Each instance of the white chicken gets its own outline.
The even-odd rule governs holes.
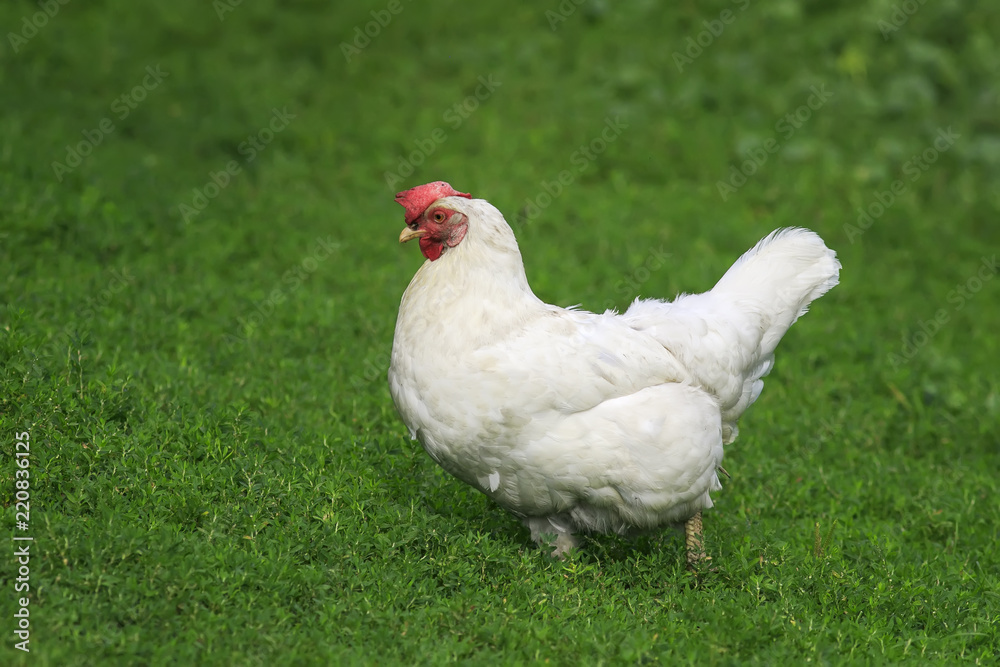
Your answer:
[[[838,283],[840,263],[816,233],[796,227],[774,231],[742,256],[709,293],[679,296],[672,302],[636,299],[624,313],[594,313],[548,305],[535,296],[529,286],[514,233],[495,206],[436,181],[395,195],[406,211],[400,243],[416,238],[426,259],[403,294],[396,326],[388,376],[392,398],[411,435],[443,469],[486,495],[525,522],[536,542],[554,547],[553,556],[561,556],[578,544],[574,535],[583,532],[620,533],[685,524],[689,565],[706,558],[701,539],[701,510],[712,507],[710,492],[722,489],[718,476],[725,445],[736,439],[738,418],[758,397],[780,338],[811,303]]]

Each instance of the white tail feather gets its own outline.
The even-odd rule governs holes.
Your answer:
[[[793,323],[807,310],[810,303],[838,284],[840,264],[835,255],[814,232],[799,227],[776,230],[763,239],[736,262],[709,293],[680,296],[672,304],[655,300],[636,300],[624,315],[631,325],[650,334],[674,354],[694,376],[697,384],[717,397],[722,408],[724,439],[727,444],[736,438],[736,419],[758,398],[763,386],[762,378],[773,368],[773,353],[779,341]]]
[[[801,228],[787,228],[774,231],[741,256],[713,288],[712,293],[725,294],[735,299],[737,303],[747,299],[757,302],[762,306],[760,313],[763,334],[759,349],[762,357],[770,356],[780,340],[794,322],[807,311],[809,304],[838,284],[841,265],[836,256],[813,231]]]

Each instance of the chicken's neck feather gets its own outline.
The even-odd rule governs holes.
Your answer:
[[[403,295],[397,328],[405,322],[448,347],[489,344],[523,327],[525,323],[553,309],[534,295],[528,283],[519,249],[514,234],[498,210],[484,200],[462,200],[456,203],[469,218],[469,230],[465,239],[454,248],[448,248],[440,260],[424,262]]]

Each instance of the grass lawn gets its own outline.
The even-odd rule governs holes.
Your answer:
[[[996,260],[1000,247],[1000,15],[991,2],[687,2],[438,3],[210,2],[11,2],[0,4],[0,291],[0,495],[5,533],[13,537],[0,558],[0,664],[597,664],[996,664],[1000,657],[1000,435],[1000,289]],[[685,571],[682,540],[672,532],[629,540],[593,536],[566,562],[552,562],[516,520],[440,470],[407,434],[392,405],[385,377],[399,297],[423,259],[415,247],[396,243],[404,219],[393,192],[439,178],[496,204],[515,227],[533,289],[550,304],[624,308],[637,295],[665,297],[709,289],[738,255],[774,228],[799,224],[815,230],[841,255],[843,281],[791,330],[778,349],[777,364],[724,461],[731,476],[704,522],[715,571],[697,578]],[[28,594],[29,654],[16,649],[20,597]],[[30,518],[19,527],[18,490],[30,496]]]

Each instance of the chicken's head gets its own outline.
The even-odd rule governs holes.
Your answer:
[[[453,196],[471,198],[470,194],[456,191],[446,182],[438,181],[423,185],[398,193],[394,199],[406,209],[405,218],[407,226],[401,233],[399,239],[400,243],[404,243],[414,238],[418,238],[421,251],[431,262],[439,259],[445,248],[457,246],[464,238],[468,230],[468,219],[466,215],[447,206],[441,199]]]

